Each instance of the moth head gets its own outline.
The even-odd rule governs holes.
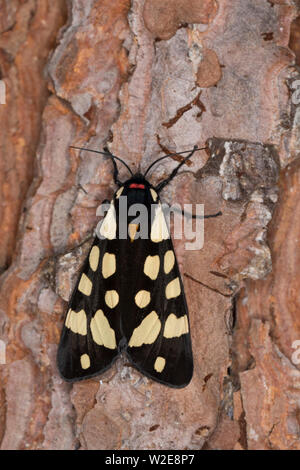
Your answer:
[[[146,180],[142,174],[137,174],[133,176],[133,177],[126,181],[124,183],[115,193],[115,199],[117,203],[121,196],[126,196],[127,200],[127,205],[130,206],[137,203],[144,204],[148,206],[150,204],[156,203],[158,199],[158,196],[156,192],[149,182]]]

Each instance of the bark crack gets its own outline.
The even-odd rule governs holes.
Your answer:
[[[190,102],[184,106],[178,109],[175,116],[167,121],[168,122],[163,122],[162,125],[168,129],[174,125],[183,115],[185,113],[190,110],[193,106],[197,106],[199,109],[199,111],[196,117],[199,118],[206,110],[206,109],[200,98],[202,91],[200,91],[196,97]]]

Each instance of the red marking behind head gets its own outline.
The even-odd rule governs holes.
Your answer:
[[[133,184],[130,184],[129,188],[140,189],[145,189],[145,185],[143,184],[131,183]]]

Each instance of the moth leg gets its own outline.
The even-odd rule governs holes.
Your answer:
[[[203,219],[214,218],[222,215],[222,212],[220,211],[214,214],[209,214],[201,216],[201,215],[192,214],[188,213],[183,210],[180,210],[176,208],[174,208],[174,212],[175,211],[182,214],[182,216],[183,216],[194,219]]]
[[[221,295],[225,297],[232,297],[233,293],[232,291],[230,294],[224,293],[219,290],[208,285],[195,278],[189,274],[188,273],[184,273],[184,276],[201,285],[204,287],[208,288],[208,289]]]
[[[197,146],[194,146],[193,150],[189,153],[171,173],[168,178],[165,179],[165,180],[158,184],[158,185],[155,189],[158,193],[168,184],[169,184],[172,179],[176,176],[179,170],[185,163],[195,152],[198,148]]]
[[[217,217],[222,215],[222,212],[220,211],[214,214],[210,214],[202,216],[194,214],[192,214],[176,207],[173,207],[171,211],[176,212],[182,215],[182,216],[194,219],[204,219]],[[168,206],[164,204],[163,206],[163,210],[165,214],[168,214],[170,211],[170,206]]]
[[[104,147],[104,151],[110,156],[113,164],[114,169],[113,176],[114,181],[117,186],[122,186],[123,184],[119,179],[118,177],[119,173],[117,165],[115,160],[113,157],[113,156],[107,147]]]
[[[222,215],[222,213],[220,210],[218,213],[205,215],[203,216],[204,220],[206,218],[214,218]],[[202,218],[201,216],[193,215],[192,214],[192,218]]]

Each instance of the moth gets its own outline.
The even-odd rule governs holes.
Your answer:
[[[125,353],[130,363],[144,375],[167,386],[179,388],[184,387],[190,382],[193,374],[193,359],[188,310],[182,282],[172,242],[163,211],[159,193],[177,174],[179,170],[198,148],[194,147],[188,154],[175,168],[167,178],[154,187],[146,177],[152,166],[165,158],[179,154],[168,154],[153,162],[144,174],[134,174],[124,161],[110,153],[108,149],[103,152],[87,149],[83,149],[105,154],[111,158],[114,168],[114,182],[118,188],[113,197],[100,229],[101,239],[96,235],[70,300],[60,339],[57,356],[57,363],[60,374],[67,381],[77,381],[95,376],[104,372],[113,364],[121,353]],[[118,238],[120,223],[120,200],[121,196],[126,196],[127,210],[135,203],[143,204],[149,212],[148,236],[144,238],[138,237],[138,227],[129,215],[126,238]],[[124,182],[120,181],[116,160],[121,161],[132,175]],[[218,214],[203,217],[213,217]],[[151,206],[155,206],[151,213]]]

